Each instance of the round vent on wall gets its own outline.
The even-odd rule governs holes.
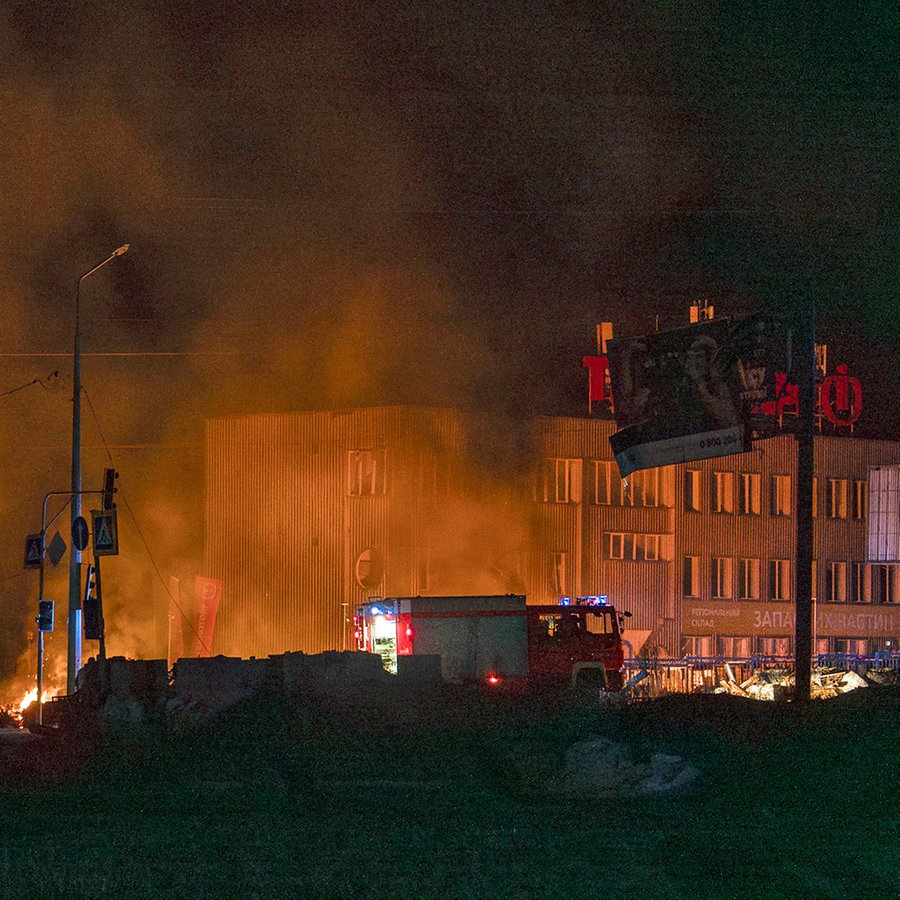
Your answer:
[[[381,583],[384,568],[381,554],[374,548],[366,548],[358,557],[355,566],[355,578],[361,588],[369,590],[376,588]]]

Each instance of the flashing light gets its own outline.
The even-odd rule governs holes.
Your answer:
[[[609,599],[608,595],[590,595],[577,598],[577,605],[598,606],[604,606],[609,605]]]
[[[491,685],[495,685],[499,684],[501,680],[500,677],[492,673],[487,676],[487,683]]]

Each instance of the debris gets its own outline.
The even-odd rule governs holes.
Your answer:
[[[725,666],[729,679],[721,679],[714,693],[725,693],[760,700],[777,700],[792,695],[794,688],[794,671],[783,669],[759,670],[740,684],[736,683],[730,668]],[[839,669],[822,667],[813,670],[811,674],[810,695],[812,699],[829,699],[859,688],[867,686],[867,680],[855,672]]]

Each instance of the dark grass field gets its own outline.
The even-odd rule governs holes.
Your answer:
[[[71,898],[120,897],[705,898],[900,898],[900,692],[897,687],[872,687],[808,706],[755,702],[722,695],[677,696],[615,708],[586,696],[501,697],[459,692],[330,696],[291,702],[273,698],[236,708],[219,718],[91,730],[0,747],[0,897]],[[612,736],[639,761],[658,751],[681,755],[701,771],[698,780],[680,793],[656,796],[592,796],[567,780],[562,761],[567,747],[588,736]]]

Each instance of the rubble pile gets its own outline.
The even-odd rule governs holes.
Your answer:
[[[792,670],[776,669],[757,670],[747,679],[741,682],[737,682],[730,668],[726,666],[727,678],[721,679],[714,693],[724,693],[759,700],[775,700],[784,699],[791,696],[794,690],[794,674]],[[812,699],[829,699],[859,688],[867,687],[867,680],[853,671],[830,668],[817,668],[812,671],[810,681],[810,695]]]

